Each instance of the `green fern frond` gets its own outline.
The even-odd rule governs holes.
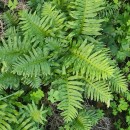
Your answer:
[[[84,100],[82,98],[82,94],[81,94],[83,90],[81,87],[81,86],[85,85],[82,82],[78,81],[77,77],[73,76],[71,77],[70,77],[66,79],[56,80],[56,81],[52,83],[55,84],[59,87],[59,90],[61,101],[58,105],[58,109],[62,110],[63,112],[60,114],[65,118],[63,119],[67,122],[71,121],[76,117],[78,113],[77,109],[82,109],[82,104],[80,103]]]
[[[85,112],[80,112],[76,118],[71,128],[72,130],[76,130],[74,129],[79,130],[90,130],[92,126],[91,120],[90,120],[88,115],[87,117]]]
[[[32,122],[31,118],[27,118],[26,116],[22,114],[23,115],[19,116],[18,123],[19,124],[15,125],[15,129],[20,130],[38,130],[38,128],[36,126],[35,122]]]
[[[105,8],[103,10],[99,11],[98,15],[100,19],[101,18],[108,18],[115,15],[117,13],[118,9],[118,5],[111,3],[105,0],[105,5],[104,6]]]
[[[34,77],[23,77],[22,80],[25,85],[29,85],[33,88],[39,88],[41,84],[41,82],[42,82],[40,77],[36,77],[32,76]]]
[[[5,23],[7,28],[14,26],[16,26],[18,24],[19,20],[17,15],[15,15],[17,14],[10,11],[8,11],[6,12],[2,15],[2,17]]]
[[[63,32],[63,30],[62,30],[65,25],[64,23],[65,19],[65,15],[62,13],[60,12],[62,11],[57,10],[55,6],[51,6],[53,5],[49,2],[45,2],[43,6],[42,15],[44,17],[45,17],[49,18],[51,22],[51,27],[59,34],[56,34],[60,36]]]
[[[54,35],[53,32],[52,32],[49,30],[50,26],[50,19],[45,17],[42,19],[41,20],[39,16],[37,16],[36,12],[32,14],[31,13],[31,12],[24,11],[20,13],[20,18],[21,22],[19,23],[23,26],[21,27],[24,32],[26,32],[23,34],[28,35],[29,33],[32,37],[35,36],[37,37],[37,40],[39,38],[43,40],[43,38],[47,36]]]
[[[8,37],[8,39],[6,40],[2,39],[2,44],[4,45],[0,46],[0,60],[2,61],[6,61],[7,63],[11,63],[15,61],[18,57],[19,56],[23,54],[24,53],[28,52],[30,48],[30,43],[26,38],[22,41],[20,37],[16,36],[12,37]]]
[[[32,76],[30,77],[41,75],[39,74],[45,75],[49,75],[50,73],[50,64],[48,60],[47,62],[47,58],[48,57],[44,56],[44,52],[39,48],[35,49],[31,49],[33,50],[29,52],[29,55],[24,55],[23,57],[19,57],[17,61],[13,64],[13,71],[14,75],[16,73],[19,75],[28,76]]]
[[[41,0],[30,0],[28,1],[27,2],[27,6],[31,8],[31,10],[36,11],[37,11],[37,12],[40,16],[43,4],[45,1]]]
[[[126,80],[125,76],[121,73],[119,69],[116,69],[113,76],[109,81],[109,85],[112,90],[118,93],[122,92],[126,92],[128,89]]]
[[[104,4],[103,0],[76,0],[76,1],[71,3],[70,6],[70,7],[72,11],[70,13],[71,18],[72,16],[72,21],[68,22],[68,27],[72,29],[72,31],[70,35],[70,36],[77,35],[75,36],[82,35],[89,36],[93,35],[97,35],[101,34],[99,32],[101,29],[101,22],[103,21],[102,19],[98,19],[96,18],[97,14],[97,12],[103,9],[102,5]]]
[[[53,56],[53,60],[54,58],[55,60],[59,58],[59,56],[63,55],[64,53],[65,51],[66,53],[67,47],[66,49],[67,45],[66,45],[59,39],[54,38],[50,37],[48,38],[46,38],[45,41],[44,49],[48,50],[48,53]]]
[[[10,108],[7,104],[6,104],[2,102],[0,103],[3,105],[0,105],[0,116],[1,114],[0,119],[0,129],[3,130],[12,130],[11,122],[12,123],[17,123],[17,119],[15,114],[17,114],[11,109]]]
[[[114,67],[110,65],[109,60],[104,53],[100,52],[102,51],[93,52],[94,46],[93,44],[87,44],[85,40],[81,45],[81,43],[82,41],[78,41],[80,42],[80,44],[75,45],[74,44],[72,48],[70,48],[70,51],[67,56],[66,54],[64,61],[65,61],[65,66],[67,67],[72,65],[73,71],[74,73],[84,75],[87,77],[90,77],[90,79],[94,79],[96,78],[98,80],[102,79],[106,79],[112,76],[114,71]]]
[[[92,100],[104,102],[106,103],[109,108],[110,102],[111,98],[112,100],[112,96],[110,90],[110,89],[107,84],[103,81],[95,81],[97,80],[93,81],[95,80],[92,81],[88,79],[84,80],[86,81],[86,86],[85,84],[86,88],[85,90],[87,98],[90,98]]]
[[[78,115],[74,120],[72,123],[69,124],[71,124],[70,127],[71,130],[91,130],[93,126],[97,124],[97,122],[101,119],[103,114],[100,116],[98,116],[98,111],[94,110],[90,108],[89,109],[80,111]]]
[[[3,89],[11,88],[15,89],[18,88],[20,81],[19,77],[10,73],[2,73],[4,74],[0,74],[0,89],[5,88]]]
[[[20,24],[22,25],[21,27],[24,32],[26,32],[23,34],[27,35],[29,34],[30,36],[35,38],[35,40],[37,40],[41,42],[41,40],[42,42],[44,38],[50,36],[55,36],[56,32],[55,28],[52,27],[52,25],[50,17],[46,16],[41,19],[39,16],[37,16],[36,12],[32,14],[31,13],[31,12],[24,11],[20,13],[20,20],[21,20]]]
[[[70,0],[52,0],[52,2],[55,6],[56,4],[56,7],[62,9],[60,10],[64,10],[64,13],[67,9],[68,4],[69,6],[68,2],[69,4]],[[72,0],[71,1],[72,3]],[[73,0],[73,1],[74,1],[75,0]]]

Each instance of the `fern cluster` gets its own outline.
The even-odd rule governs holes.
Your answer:
[[[1,40],[0,49],[0,65],[1,69],[0,76],[0,93],[4,93],[4,91],[17,91],[21,89],[27,93],[30,89],[35,90],[40,87],[48,98],[47,91],[53,89],[59,92],[60,101],[55,102],[58,110],[59,109],[64,120],[65,125],[63,129],[77,130],[89,130],[97,123],[99,118],[95,116],[95,111],[87,110],[84,106],[84,101],[88,99],[101,102],[106,103],[109,108],[110,102],[113,98],[112,93],[115,92],[119,93],[127,91],[127,84],[125,78],[111,58],[109,50],[104,46],[100,47],[101,43],[98,38],[98,35],[101,35],[101,25],[104,19],[99,19],[98,16],[99,12],[104,8],[104,0],[52,0],[48,2],[41,2],[42,6],[39,7],[37,1],[31,0],[27,3],[30,9],[23,10],[16,12],[14,16],[12,12],[4,12],[2,19],[5,23],[6,28],[4,36]],[[37,130],[44,127],[44,122],[46,122],[46,111],[43,110],[43,105],[39,110],[33,101],[32,104],[24,105],[26,99],[21,96],[19,100],[15,100],[15,104],[8,104],[9,100],[3,98],[7,94],[3,94],[0,108],[0,112],[3,116],[0,120],[0,126],[1,130],[9,129],[8,130],[14,129],[21,130]],[[51,104],[51,103],[45,100],[42,104],[47,107]],[[18,105],[20,100],[23,100],[22,106]],[[32,3],[37,3],[36,5]]]

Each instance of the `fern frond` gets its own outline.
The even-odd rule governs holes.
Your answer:
[[[63,119],[67,122],[71,121],[76,117],[78,113],[77,109],[82,109],[82,107],[81,102],[83,101],[82,96],[82,94],[81,94],[83,90],[81,87],[83,85],[84,85],[82,82],[78,81],[77,77],[73,76],[66,79],[63,79],[55,81],[53,84],[56,84],[59,88],[59,90],[61,101],[58,105],[58,109],[62,110],[63,112],[60,114],[65,118]]]
[[[60,37],[63,36],[60,34],[63,34],[63,30],[62,30],[65,25],[64,23],[65,19],[65,15],[62,13],[60,12],[62,11],[57,10],[55,6],[51,6],[53,5],[49,2],[45,2],[43,6],[42,15],[44,17],[46,17],[50,19],[51,23],[51,28],[52,28],[58,33],[56,35]]]
[[[34,88],[39,88],[41,84],[41,82],[42,82],[40,77],[36,77],[32,76],[34,77],[23,77],[22,80],[24,84],[29,85]]]
[[[45,75],[49,75],[50,73],[50,64],[48,60],[47,62],[47,58],[48,57],[44,56],[44,52],[39,48],[35,49],[31,49],[33,50],[29,52],[29,55],[24,55],[23,57],[19,57],[17,61],[13,64],[13,71],[14,75],[16,73],[19,75],[28,76],[32,76],[30,77],[41,75],[39,74]]]
[[[8,39],[6,40],[2,39],[2,44],[4,45],[0,46],[0,60],[2,61],[6,61],[7,63],[11,63],[15,61],[18,57],[19,56],[23,54],[24,53],[28,52],[30,48],[30,43],[26,38],[22,41],[20,37],[16,36],[12,37],[8,37]]]
[[[27,35],[30,34],[30,36],[34,37],[32,36],[36,36],[38,40],[38,38],[42,39],[47,36],[54,35],[52,31],[51,33],[49,29],[50,28],[50,24],[48,23],[50,23],[50,19],[45,17],[42,19],[41,20],[39,16],[37,16],[36,12],[32,14],[30,13],[32,12],[23,11],[22,13],[21,11],[20,18],[21,22],[19,23],[23,26],[21,27],[24,32],[26,32],[23,34]]]
[[[71,128],[72,130],[76,130],[74,129],[79,130],[90,130],[92,126],[91,121],[89,118],[90,117],[85,115],[87,114],[83,112],[80,112],[73,123],[72,127]]]
[[[22,114],[19,116],[18,123],[15,127],[15,129],[20,130],[37,130],[38,128],[36,126],[35,122],[32,122],[31,118],[28,118],[24,115]]]
[[[27,0],[27,5],[32,9],[30,10],[37,11],[37,13],[41,14],[42,6],[45,1],[41,0],[29,0],[28,2]]]
[[[15,89],[18,88],[20,81],[19,77],[10,73],[2,73],[4,74],[0,74],[0,89],[5,88],[3,89],[11,88]]]
[[[17,119],[15,113],[12,109],[10,109],[8,105],[2,102],[1,101],[2,105],[0,105],[0,116],[1,114],[0,119],[0,129],[3,130],[12,130],[11,123],[17,123]]]
[[[121,73],[119,69],[116,69],[112,78],[110,78],[109,83],[110,88],[114,91],[118,93],[122,92],[126,92],[128,89],[126,80],[125,76]]]
[[[65,66],[67,67],[72,65],[73,71],[74,73],[84,75],[87,77],[90,77],[90,79],[94,79],[96,78],[98,80],[102,79],[106,79],[112,76],[114,71],[114,70],[113,66],[110,65],[109,60],[104,53],[100,52],[102,51],[93,52],[94,46],[93,44],[87,44],[85,40],[81,45],[81,43],[83,41],[79,41],[80,43],[80,44],[74,45],[74,43],[72,48],[70,48],[70,51],[67,56],[66,54],[64,61],[65,61]]]
[[[98,15],[100,19],[101,18],[108,18],[115,15],[117,13],[118,9],[118,5],[111,3],[107,1],[105,1],[105,5],[104,6],[105,8],[103,10],[99,11]]]
[[[84,110],[80,111],[78,115],[74,120],[71,124],[70,122],[71,126],[70,129],[73,130],[91,130],[94,125],[96,125],[100,118],[101,120],[102,116],[98,116],[97,114],[99,113],[97,111],[90,108],[88,110]]]
[[[68,4],[69,6],[68,2],[69,4],[70,0],[52,0],[52,2],[55,6],[56,4],[56,7],[61,8],[59,9],[64,10],[64,13],[67,9]],[[72,1],[73,0],[71,0],[71,1]]]
[[[93,35],[97,35],[101,34],[99,32],[101,29],[101,22],[104,20],[100,19],[96,19],[97,13],[99,11],[103,9],[102,5],[104,4],[103,0],[77,0],[74,2],[72,2],[72,6],[70,3],[70,7],[72,11],[70,13],[71,18],[72,16],[72,21],[68,22],[68,27],[72,29],[72,31],[70,35],[70,36],[77,35],[75,36],[82,35],[89,36]]]
[[[19,21],[18,16],[14,13],[10,11],[5,12],[2,16],[2,17],[5,23],[7,28],[14,26],[16,26],[17,25]]]
[[[95,80],[92,81],[88,79],[85,79],[86,83],[86,90],[85,88],[86,92],[85,90],[87,98],[90,98],[92,100],[104,102],[106,103],[109,108],[110,102],[111,98],[112,100],[112,96],[110,90],[110,89],[104,81],[95,81],[97,80],[93,81]]]
[[[52,27],[52,25],[50,17],[46,16],[41,19],[39,16],[37,16],[36,12],[32,14],[30,13],[32,12],[23,11],[22,13],[21,11],[20,18],[21,22],[20,23],[22,26],[21,27],[24,32],[26,32],[23,34],[28,35],[29,33],[30,37],[34,37],[36,41],[37,40],[41,42],[41,40],[42,42],[44,38],[50,36],[55,36],[56,32],[57,34],[57,30],[54,30],[56,29]]]

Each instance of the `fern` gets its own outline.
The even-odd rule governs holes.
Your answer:
[[[69,52],[67,56],[65,56],[65,66],[67,67],[72,65],[73,67],[73,72],[80,75],[85,75],[86,77],[90,77],[92,79],[96,78],[96,79],[100,80],[102,77],[102,79],[106,79],[112,76],[114,71],[114,67],[109,64],[109,60],[106,58],[105,54],[100,51],[94,52],[93,53],[94,45],[92,44],[87,44],[86,39],[84,42],[80,41],[79,42],[76,46],[74,44],[72,48],[70,48],[70,54]]]
[[[51,22],[50,21],[51,25],[51,29],[52,27],[54,32],[55,30],[57,32],[56,36],[62,37],[63,33],[63,30],[61,30],[65,27],[64,23],[65,19],[65,15],[62,13],[60,12],[62,11],[57,10],[55,6],[51,6],[53,5],[49,3],[51,2],[45,2],[43,6],[42,15],[44,17],[45,17],[49,18]]]
[[[3,46],[0,46],[0,60],[2,61],[6,61],[7,63],[11,63],[15,61],[18,57],[18,56],[22,55],[22,54],[27,52],[30,48],[28,47],[30,47],[30,43],[29,42],[26,38],[22,41],[21,42],[21,38],[17,36],[13,37],[8,37],[8,40],[6,40],[2,39]]]
[[[26,32],[23,34],[28,35],[29,33],[31,37],[34,37],[34,39],[40,41],[40,43],[43,39],[44,38],[50,36],[55,37],[57,34],[57,28],[54,26],[53,25],[55,22],[53,23],[54,20],[53,20],[55,17],[52,18],[50,14],[50,16],[46,15],[44,11],[43,12],[44,17],[40,18],[40,17],[36,15],[36,12],[32,14],[30,13],[32,12],[27,13],[27,11],[25,11],[20,14],[21,18],[20,16],[21,21],[20,23],[22,26],[21,27],[24,32]],[[62,23],[58,25],[62,26],[60,25],[63,23],[62,21],[64,21],[59,17],[62,17],[62,13],[61,16],[57,14],[56,13],[57,17],[57,21],[58,19],[57,23],[59,22]],[[61,33],[60,31],[59,33]]]
[[[117,69],[114,74],[114,76],[110,79],[109,84],[110,84],[110,88],[114,91],[116,91],[118,93],[122,92],[126,92],[128,90],[127,85],[126,79],[125,79],[124,75],[119,72],[121,71]]]
[[[81,112],[80,112],[74,122],[74,124],[73,124],[71,129],[73,130],[77,129],[75,130],[90,130],[92,126],[91,120],[90,120],[88,116],[84,115],[87,113]]]
[[[111,3],[107,1],[105,1],[105,8],[98,13],[99,18],[108,18],[115,15],[116,14],[118,10],[118,6],[115,4]]]
[[[20,116],[18,121],[19,125],[16,125],[15,129],[20,130],[34,130],[38,129],[36,126],[35,122],[32,122],[31,118],[26,118],[26,117],[22,115],[23,116]]]
[[[104,9],[104,0],[55,0],[44,2],[40,0],[29,0],[28,4],[30,8],[26,10],[17,11],[13,17],[11,12],[6,12],[3,17],[3,19],[6,23],[5,31],[3,39],[0,39],[0,95],[0,115],[1,113],[0,122],[0,130],[40,130],[49,128],[46,124],[47,120],[50,121],[46,116],[56,116],[63,123],[71,130],[90,130],[97,123],[100,118],[96,112],[85,107],[84,106],[86,99],[92,100],[105,103],[109,107],[112,96],[112,92],[116,92],[119,93],[127,91],[127,84],[125,78],[115,64],[111,60],[110,52],[104,44],[98,40],[101,29],[102,31],[101,24],[104,19],[99,19],[99,15]],[[43,91],[44,95],[43,100],[40,102],[36,104],[33,101],[31,104],[31,99],[35,101],[37,94],[30,99],[30,94],[38,88]],[[60,99],[56,100],[53,104],[49,99],[56,95],[49,95],[48,91],[52,89],[58,91]],[[24,96],[20,94],[15,94],[15,91],[20,89],[22,94],[24,91]],[[61,120],[62,116],[64,120]]]
[[[92,81],[88,79],[84,80],[86,81],[86,96],[92,100],[104,102],[108,105],[109,108],[110,104],[110,100],[112,99],[112,96],[109,88],[105,82],[99,81],[93,81],[95,80]]]
[[[13,122],[17,123],[16,112],[11,110],[12,109],[7,107],[9,107],[6,103],[2,103],[0,106],[0,116],[1,114],[0,121],[0,129],[3,130],[7,130],[5,129],[12,130],[11,123],[15,123]]]
[[[0,74],[0,89],[5,88],[3,89],[11,88],[15,89],[18,88],[20,81],[19,77],[17,77],[17,76],[10,73],[2,73],[4,74]]]
[[[13,71],[14,75],[16,72],[18,75],[29,76],[37,76],[41,74],[43,75],[47,75],[50,74],[50,64],[48,60],[47,62],[47,57],[45,57],[43,51],[39,48],[35,49],[37,50],[33,49],[32,48],[32,53],[30,50],[29,55],[24,55],[24,57],[19,57],[17,61],[14,63],[13,67]]]
[[[72,121],[72,119],[74,119],[77,115],[78,113],[77,108],[82,109],[82,107],[81,102],[83,101],[81,93],[84,90],[80,87],[84,85],[82,82],[78,81],[77,77],[73,76],[72,77],[68,77],[65,81],[65,79],[61,79],[54,82],[53,83],[53,84],[58,85],[59,85],[59,90],[61,97],[61,101],[58,105],[58,108],[63,111],[61,114],[64,118],[66,122]]]
[[[101,29],[101,22],[104,21],[100,19],[96,19],[97,12],[103,9],[102,5],[104,4],[103,1],[104,0],[81,0],[83,1],[79,0],[77,0],[71,4],[70,7],[72,11],[70,11],[70,15],[72,18],[72,20],[68,22],[69,25],[67,26],[72,29],[72,33],[71,31],[70,36],[76,36],[84,35],[86,36],[97,35],[101,34],[99,32]]]
[[[8,11],[4,13],[2,17],[6,24],[7,29],[8,28],[14,26],[16,26],[17,25],[19,21],[18,16],[14,13],[10,11]]]
[[[25,85],[29,85],[34,88],[39,88],[41,84],[41,82],[42,82],[40,77],[36,77],[32,76],[34,77],[23,77],[22,80]]]
[[[102,115],[99,116],[98,113],[98,111],[92,109],[92,108],[88,108],[90,109],[80,111],[78,115],[74,121],[70,124],[70,129],[73,130],[91,130],[93,126],[95,126],[97,124],[98,120],[100,120],[102,117]]]
[[[41,123],[41,125],[45,125],[44,124],[46,120],[45,117],[46,119],[46,112],[48,111],[43,110],[43,105],[39,110],[37,107],[34,103],[30,104],[29,103],[26,107],[22,107],[24,108],[18,112],[19,111],[14,110],[14,106],[7,104],[3,102],[2,103],[1,101],[2,105],[0,105],[0,115],[1,113],[0,122],[0,129],[3,130],[8,129],[6,130],[11,130],[15,129],[20,130],[40,130],[40,127],[38,127]]]

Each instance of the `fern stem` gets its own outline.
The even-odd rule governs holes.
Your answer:
[[[2,98],[0,98],[0,101],[10,97],[18,93],[20,91],[18,91],[14,93]]]

